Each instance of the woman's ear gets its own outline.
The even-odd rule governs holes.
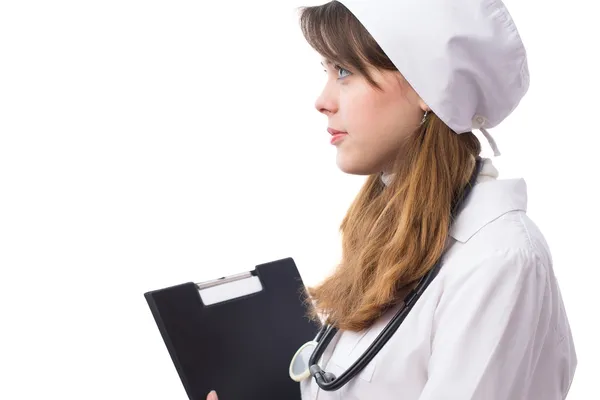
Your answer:
[[[419,99],[419,105],[422,111],[425,112],[430,112],[431,110],[431,109],[420,97]]]

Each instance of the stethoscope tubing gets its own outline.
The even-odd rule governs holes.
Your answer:
[[[345,371],[338,378],[325,371],[318,365],[318,361],[339,329],[325,323],[314,340],[317,344],[308,361],[310,376],[314,377],[319,387],[326,391],[334,391],[340,389],[368,365],[395,333],[422,294],[440,271],[442,261],[441,256],[434,265],[419,281],[416,287],[405,296],[402,307],[398,310],[391,320],[378,335],[361,356]],[[482,164],[481,159],[477,157],[477,162],[471,178],[460,199],[453,204],[452,216],[464,202],[474,185]]]

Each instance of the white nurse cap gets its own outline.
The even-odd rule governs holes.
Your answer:
[[[459,134],[477,129],[481,130],[489,142],[496,156],[500,154],[495,142],[486,129],[495,127],[513,111],[529,88],[529,74],[525,49],[513,20],[503,2],[499,0],[338,0],[359,20],[414,89],[435,114],[454,131]]]

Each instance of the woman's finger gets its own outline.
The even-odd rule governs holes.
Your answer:
[[[215,391],[214,390],[210,392],[207,397],[207,400],[218,400],[218,397]]]

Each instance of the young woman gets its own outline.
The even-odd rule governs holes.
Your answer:
[[[500,0],[343,0],[301,9],[301,28],[309,44],[321,55],[328,80],[315,105],[318,111],[328,117],[328,128],[337,151],[337,166],[346,173],[369,176],[341,223],[343,256],[336,270],[317,287],[308,289],[316,315],[336,329],[318,361],[319,367],[301,383],[302,399],[453,400],[557,400],[566,398],[577,363],[571,333],[554,273],[550,251],[542,233],[527,215],[527,187],[522,179],[500,180],[491,160],[478,158],[482,147],[472,130],[480,128],[496,153],[497,147],[486,129],[497,125],[513,111],[527,90],[529,81],[525,51],[512,19]],[[408,302],[413,307],[377,354],[348,382],[336,390],[327,389],[328,380],[318,373],[322,370],[338,378],[357,361]],[[439,271],[416,301],[406,297],[431,270]]]

